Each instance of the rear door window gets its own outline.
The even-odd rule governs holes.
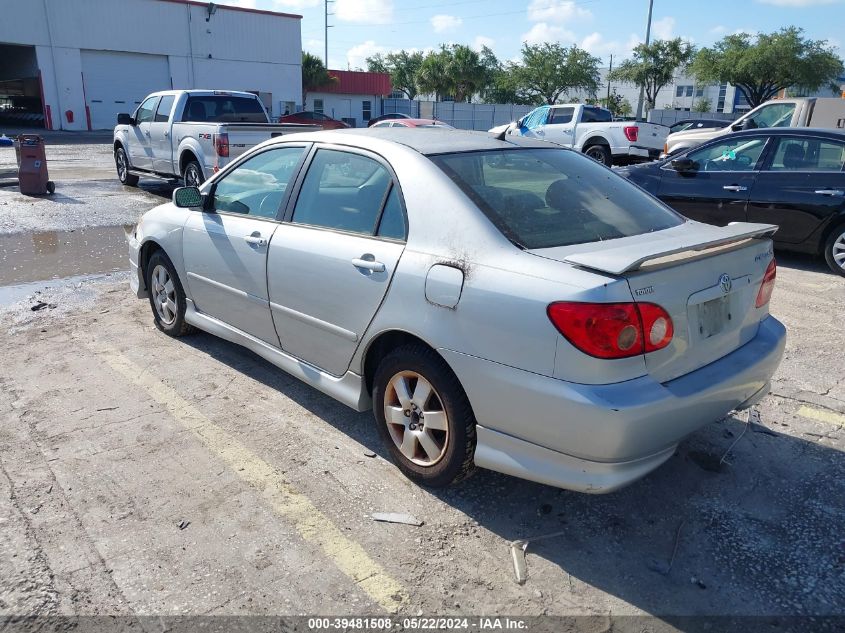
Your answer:
[[[476,204],[506,237],[521,247],[529,249],[561,246],[614,239],[666,229],[683,223],[683,218],[640,189],[601,165],[574,152],[558,149],[535,149],[531,148],[437,155],[430,157]]]
[[[162,97],[155,114],[154,122],[167,122],[169,119],[175,97],[174,95],[166,95]]]
[[[819,139],[804,139],[792,137],[778,138],[778,145],[775,151],[770,170],[775,171],[842,171],[845,160],[845,143]]]
[[[574,109],[573,107],[564,107],[560,108],[556,108],[552,109],[549,119],[548,124],[566,124],[571,122],[573,117]]]
[[[392,180],[389,172],[381,163],[369,157],[354,153],[320,148],[314,156],[304,180],[293,212],[292,221],[296,223],[371,235],[375,232],[377,222]]]

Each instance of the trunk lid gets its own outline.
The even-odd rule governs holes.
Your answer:
[[[629,124],[623,123],[623,127],[627,125],[633,125],[639,128],[637,141],[634,144],[639,147],[643,147],[656,150],[663,150],[669,131],[668,127],[652,123],[638,121]]]
[[[690,221],[667,230],[604,242],[535,250],[535,254],[623,278],[627,281],[634,301],[658,304],[670,314],[674,327],[674,337],[667,347],[644,355],[647,372],[660,382],[669,381],[715,361],[748,342],[756,335],[759,323],[768,313],[768,304],[756,309],[756,298],[766,269],[773,256],[770,237],[777,228],[771,225],[741,223],[717,227]]]

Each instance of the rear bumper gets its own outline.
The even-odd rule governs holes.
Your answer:
[[[769,381],[780,363],[785,343],[785,328],[770,316],[761,323],[756,337],[745,345],[713,363],[661,385],[648,376],[610,385],[582,385],[545,377],[448,350],[440,351],[459,377],[472,404],[479,427],[476,463],[480,466],[556,486],[587,492],[608,492],[636,480],[665,461],[681,439],[732,411],[749,406],[767,394]]]

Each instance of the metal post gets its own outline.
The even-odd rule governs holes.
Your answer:
[[[614,55],[610,54],[610,60],[607,79],[607,107],[609,108],[610,103],[611,91],[611,85],[610,74],[612,71],[613,56]]]
[[[327,70],[328,68],[328,29],[332,26],[328,24],[328,18],[330,14],[328,8],[329,3],[335,0],[324,0],[324,63]]]
[[[653,4],[653,0],[649,0],[649,5],[646,34],[645,41],[645,45],[648,46],[650,42],[650,33],[652,20]],[[642,121],[644,98],[644,86],[641,86],[639,95],[636,118],[638,121]]]

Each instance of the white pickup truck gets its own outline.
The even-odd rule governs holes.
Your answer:
[[[524,135],[547,140],[582,152],[608,166],[614,163],[619,164],[655,159],[659,156],[669,132],[667,127],[652,123],[628,121],[614,121],[610,111],[601,107],[574,103],[538,107],[517,121],[504,126],[493,128],[490,132]]]
[[[145,98],[132,115],[125,113],[119,114],[113,137],[115,162],[120,183],[133,186],[144,176],[171,179],[181,179],[186,185],[197,186],[214,173],[255,145],[281,134],[320,129],[311,125],[271,123],[267,113],[257,96],[246,92],[199,90],[174,90],[154,93]]]

